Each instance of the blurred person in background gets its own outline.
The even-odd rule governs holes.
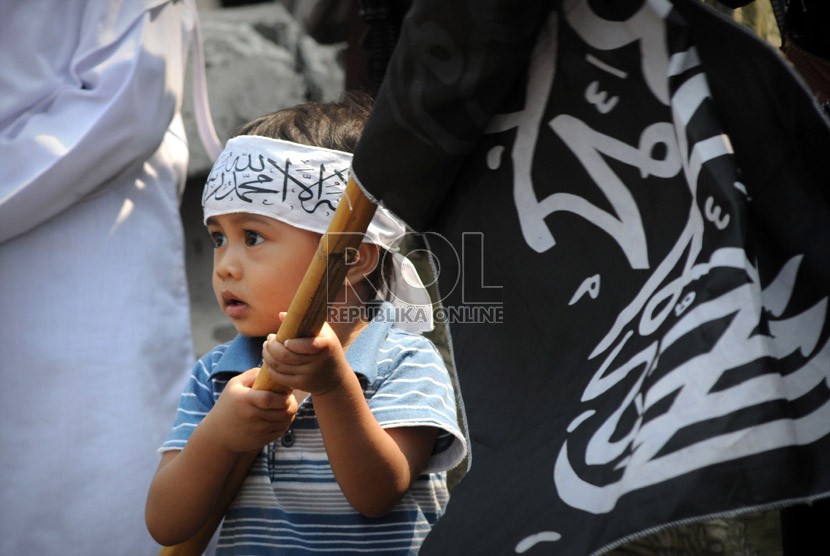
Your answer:
[[[187,54],[196,15],[192,1],[128,0],[119,2],[27,0],[0,4],[0,316],[0,370],[3,386],[0,390],[0,554],[155,554],[159,551],[144,527],[143,511],[145,495],[157,463],[156,451],[175,415],[178,397],[193,361],[179,202],[186,175],[188,149],[180,112]]]

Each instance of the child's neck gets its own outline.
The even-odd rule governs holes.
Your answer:
[[[348,347],[367,326],[369,322],[361,318],[351,322],[337,322],[329,323],[335,333],[338,337],[344,349]]]
[[[346,349],[351,343],[363,330],[371,320],[372,311],[367,311],[367,305],[359,295],[364,295],[366,299],[371,299],[370,292],[365,288],[357,292],[358,295],[348,295],[345,286],[339,293],[336,306],[340,310],[334,314],[340,315],[333,321],[328,322],[338,337],[343,348]],[[342,318],[343,315],[348,315],[348,318]]]

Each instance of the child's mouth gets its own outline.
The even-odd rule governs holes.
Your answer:
[[[224,303],[224,307],[226,315],[231,318],[239,318],[243,316],[247,308],[247,304],[241,300],[228,293],[223,293],[222,298]]]

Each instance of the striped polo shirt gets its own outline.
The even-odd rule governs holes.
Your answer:
[[[427,468],[393,510],[382,518],[366,518],[352,508],[335,481],[324,447],[311,396],[301,403],[294,422],[283,438],[264,447],[224,521],[217,547],[217,554],[253,555],[264,554],[415,554],[447,503],[446,471],[458,464],[466,454],[466,442],[459,428],[451,379],[436,348],[428,339],[393,328],[391,319],[383,319],[383,310],[346,349],[347,360],[360,379],[368,405],[383,428],[422,426],[436,427],[440,432]],[[231,342],[218,346],[199,360],[180,401],[176,423],[161,451],[182,449],[193,431],[215,403],[230,377],[261,364],[262,339],[238,336]]]

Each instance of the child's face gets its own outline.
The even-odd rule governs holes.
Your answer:
[[[239,333],[249,336],[263,336],[277,331],[280,324],[278,313],[287,310],[294,295],[302,280],[319,243],[319,234],[297,228],[268,217],[245,213],[236,213],[210,217],[207,222],[208,230],[214,243],[214,269],[212,281],[215,295],[223,312],[230,318]]]

